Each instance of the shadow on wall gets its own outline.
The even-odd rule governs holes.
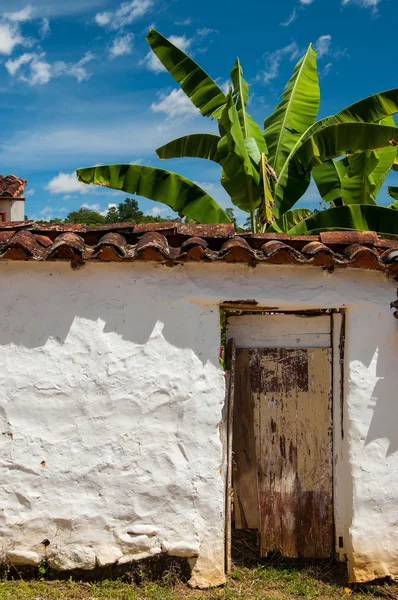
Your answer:
[[[362,363],[367,367],[369,375],[369,381],[376,381],[371,396],[371,402],[366,406],[374,412],[366,435],[365,446],[375,441],[385,439],[389,441],[386,457],[398,451],[398,429],[396,421],[397,407],[398,346],[398,323],[391,314],[386,315],[380,312],[379,317],[375,322],[378,330],[372,331],[366,327],[363,329],[364,333],[356,342],[358,353],[362,358]],[[367,316],[363,315],[362,323],[368,322]],[[379,306],[374,308],[375,311],[380,310]],[[363,381],[364,387],[369,383]]]
[[[76,318],[92,321],[92,327],[98,331],[98,321],[104,333],[114,333],[137,345],[145,345],[150,338],[161,334],[168,343],[180,349],[190,348],[203,364],[209,361],[217,366],[220,340],[218,306],[202,306],[185,299],[200,294],[198,288],[184,271],[162,267],[150,272],[131,268],[107,269],[107,265],[101,265],[102,269],[96,269],[73,272],[69,266],[58,263],[51,272],[47,269],[19,269],[13,272],[9,269],[2,274],[0,345],[16,344],[30,349],[43,347],[49,339],[56,339],[60,344],[64,344]]]

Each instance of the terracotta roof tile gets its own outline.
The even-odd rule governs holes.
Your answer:
[[[83,225],[35,223],[26,221],[18,223],[0,223],[0,260],[70,260],[75,267],[86,261],[124,261],[139,260],[164,262],[170,264],[193,261],[220,262],[240,262],[249,264],[306,265],[330,270],[347,267],[382,271],[398,280],[398,241],[379,239],[375,232],[333,232],[312,236],[298,236],[290,237],[285,234],[257,234],[235,233],[231,225],[190,225],[175,223],[154,223],[142,226],[129,223],[91,227]]]
[[[177,223],[177,234],[183,235],[191,237],[212,238],[228,238],[234,236],[235,232],[233,224],[185,224]]]
[[[86,249],[85,241],[82,237],[72,232],[67,232],[59,235],[49,249],[48,258],[55,259],[55,258],[62,259],[69,259],[74,260],[83,258],[83,254]]]
[[[302,251],[303,255],[307,256],[311,258],[311,265],[316,266],[324,267],[330,269],[335,267],[337,261],[340,265],[345,261],[323,243],[316,241],[311,241],[303,247]]]
[[[344,253],[350,260],[350,265],[356,268],[368,269],[375,270],[382,270],[383,268],[382,262],[380,261],[377,253],[372,249],[368,247],[357,244],[353,244],[344,249]]]
[[[261,248],[263,254],[267,257],[270,264],[293,264],[303,262],[306,260],[300,253],[290,246],[279,240],[270,240],[265,243]]]
[[[27,181],[17,177],[14,175],[8,175],[6,176],[0,175],[0,197],[11,197],[16,198],[22,194],[27,184]]]
[[[99,258],[104,261],[114,261],[112,260],[121,261],[126,255],[126,240],[124,236],[115,232],[109,232],[103,236],[95,247],[91,258]]]
[[[327,232],[320,233],[320,238],[321,242],[327,245],[337,244],[341,244],[345,245],[350,244],[369,244],[374,245],[378,241],[378,237],[375,232],[365,231],[333,231]]]
[[[148,261],[150,260],[159,261],[170,257],[170,252],[168,242],[165,236],[158,232],[147,232],[140,239],[137,244],[135,250],[135,255],[137,258],[141,258]]]

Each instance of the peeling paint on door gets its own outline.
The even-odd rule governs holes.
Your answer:
[[[257,513],[256,490],[258,484],[259,512],[262,556],[277,551],[288,557],[326,558],[331,556],[333,550],[332,424],[331,397],[331,348],[258,348],[237,350],[237,380],[235,405],[241,409],[234,424],[235,452],[234,492],[236,505],[236,528],[255,527]],[[248,427],[253,422],[254,442]],[[244,390],[251,389],[251,399]],[[244,374],[246,382],[240,381]]]

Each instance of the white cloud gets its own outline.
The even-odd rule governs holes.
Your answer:
[[[23,43],[23,38],[20,32],[20,30],[17,24],[4,22],[0,22],[0,54],[9,55],[12,53],[15,47]]]
[[[132,50],[132,44],[134,36],[130,33],[125,34],[127,35],[122,35],[115,38],[109,50],[109,54],[111,59],[117,58],[117,57],[131,54]]]
[[[265,69],[257,75],[257,79],[264,82],[265,84],[269,84],[273,80],[278,77],[279,73],[280,64],[283,59],[287,58],[290,60],[294,60],[299,57],[300,52],[296,42],[292,42],[292,43],[284,47],[269,53],[264,56],[265,60]]]
[[[50,205],[46,205],[42,210],[40,210],[38,214],[33,214],[30,218],[35,221],[50,221],[56,218],[60,218],[65,213],[69,210],[64,207],[55,207]]]
[[[50,81],[51,77],[51,65],[46,61],[39,58],[32,61],[30,65],[30,78],[27,79],[27,83],[32,86],[37,85],[42,85],[46,84]]]
[[[172,119],[179,117],[186,117],[194,114],[198,114],[198,110],[192,103],[186,95],[181,89],[173,89],[168,95],[163,92],[158,93],[159,101],[155,102],[151,105],[151,110],[155,112],[162,112]]]
[[[327,76],[331,70],[333,64],[330,62],[326,64],[320,73],[320,77],[322,78]]]
[[[108,211],[112,208],[117,208],[117,205],[113,203],[109,203],[105,209],[101,210],[99,210],[100,214],[105,217],[108,213]]]
[[[192,21],[191,17],[187,17],[186,19],[179,21],[175,22],[175,25],[178,26],[189,26],[192,22]]]
[[[332,36],[330,35],[323,35],[318,38],[314,45],[318,58],[320,59],[324,56],[329,54],[331,50],[331,46]]]
[[[18,58],[13,60],[8,60],[5,65],[10,75],[14,77],[20,72],[21,67],[29,64],[29,72],[25,75],[23,74],[19,75],[19,79],[30,85],[40,85],[48,83],[51,78],[51,66],[45,59],[45,53],[38,54],[34,53],[25,53]]]
[[[13,22],[25,22],[31,20],[33,15],[33,7],[30,5],[28,5],[21,9],[21,10],[9,13],[6,13],[3,15],[6,20]]]
[[[42,39],[43,39],[48,36],[51,31],[49,19],[48,18],[44,18],[41,20],[41,24],[39,30],[39,34]]]
[[[58,175],[51,179],[45,188],[52,194],[62,194],[75,193],[77,192],[83,194],[88,193],[90,187],[78,181],[75,173],[66,173],[60,172]]]
[[[196,30],[197,35],[202,38],[205,37],[206,37],[212,33],[217,33],[217,30],[204,27],[206,28],[201,28]]]
[[[287,27],[297,19],[297,8],[296,6],[293,10],[293,11],[286,21],[285,22],[281,22],[280,25],[283,27]]]
[[[94,20],[99,26],[106,27],[112,30],[116,30],[121,29],[143,16],[149,11],[152,5],[152,0],[132,0],[127,2],[123,2],[116,11],[106,11],[101,13],[97,13]]]
[[[100,204],[96,203],[91,205],[85,203],[83,204],[82,204],[81,208],[86,208],[90,210],[97,211],[99,211],[101,207],[100,208]]]
[[[95,55],[91,52],[87,52],[83,58],[76,63],[66,63],[62,61],[57,62],[51,65],[45,58],[45,53],[25,53],[16,59],[7,61],[5,65],[10,75],[15,76],[19,74],[19,79],[31,86],[47,84],[52,78],[66,75],[75,77],[78,82],[88,79],[90,76],[85,67],[86,64],[94,59]],[[20,73],[21,68],[25,65],[30,65],[27,72]]]
[[[52,71],[54,77],[65,75],[67,75],[75,77],[79,83],[83,81],[88,79],[90,75],[85,67],[87,64],[95,59],[95,54],[90,51],[84,55],[84,57],[77,62],[73,63],[58,62],[54,63]]]
[[[147,214],[148,214],[155,217],[170,211],[170,209],[168,208],[163,208],[155,206],[156,207],[151,208]]]
[[[30,189],[26,191],[24,195],[25,195],[25,198],[33,196],[35,194],[35,190],[34,188],[30,188]]]
[[[312,3],[314,1],[312,0],[300,0],[300,3],[306,5],[308,5]]]
[[[32,60],[35,55],[30,53],[23,53],[19,58],[15,59],[14,60],[10,59],[5,63],[5,66],[11,76],[15,76],[19,70],[21,66],[28,63]]]
[[[147,69],[155,73],[165,72],[166,70],[153,51],[149,51],[140,64],[145,65]],[[167,39],[173,44],[179,48],[186,53],[192,43],[192,39],[186,38],[185,35],[180,36],[172,35]]]
[[[354,3],[358,5],[363,8],[369,8],[373,10],[374,12],[378,12],[377,11],[378,4],[382,1],[380,0],[342,0],[342,4],[343,6],[349,4]]]

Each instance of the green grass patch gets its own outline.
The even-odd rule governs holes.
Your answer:
[[[180,600],[298,600],[305,599],[334,600],[345,599],[360,600],[369,599],[398,600],[398,584],[390,582],[376,584],[347,586],[344,568],[327,564],[319,565],[290,565],[283,562],[279,564],[262,564],[248,568],[239,566],[235,568],[224,587],[210,590],[193,590],[184,584],[176,581],[174,574],[166,572],[160,582],[154,582],[147,579],[144,574],[134,583],[129,583],[125,579],[115,580],[106,580],[94,583],[85,583],[72,580],[66,581],[45,581],[40,579],[33,581],[0,581],[0,600]]]

